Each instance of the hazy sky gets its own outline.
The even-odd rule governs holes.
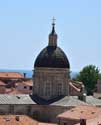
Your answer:
[[[101,0],[0,0],[0,69],[33,69],[33,67],[35,59],[40,51],[48,44],[48,34],[50,33],[51,29],[52,17],[54,16],[56,19],[56,31],[58,35],[58,46],[60,46],[64,51],[67,55],[68,58],[70,62],[72,72],[73,71],[79,71],[85,66],[89,64],[93,64],[101,68]]]

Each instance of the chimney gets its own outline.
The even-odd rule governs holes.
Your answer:
[[[20,116],[16,115],[18,116],[15,117],[16,121],[20,121]]]
[[[86,125],[86,119],[82,118],[81,120],[80,118],[80,125]]]
[[[23,73],[24,77],[25,79],[26,77],[26,73]]]
[[[85,87],[86,86],[82,85],[81,90],[81,95],[78,96],[78,98],[82,101],[86,102],[86,98],[87,94],[86,93]]]

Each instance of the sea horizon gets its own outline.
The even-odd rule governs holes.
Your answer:
[[[26,73],[26,77],[31,78],[32,78],[33,72],[33,70],[29,69],[0,69],[0,72],[17,72],[22,74]],[[71,78],[75,78],[79,73],[80,72],[72,71],[70,73]]]

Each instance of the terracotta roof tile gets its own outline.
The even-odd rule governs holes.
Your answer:
[[[0,125],[6,125],[4,124],[11,125],[38,125],[38,122],[35,120],[34,120],[31,118],[27,116],[23,115],[15,116],[17,115],[0,115]],[[15,120],[18,118],[16,117],[19,117],[19,121]]]
[[[49,123],[45,123],[39,122],[33,119],[28,116],[24,115],[0,115],[0,125],[7,125],[5,124],[10,125],[55,125],[57,124]],[[19,118],[19,122],[18,120]]]
[[[0,72],[0,78],[24,78],[24,77],[21,73],[15,72]]]
[[[95,107],[96,106],[85,105],[81,105],[79,106],[78,106],[74,108],[59,115],[58,114],[58,118],[72,119],[78,120],[83,117],[83,118],[88,119],[94,118],[98,116],[100,113],[101,115],[101,108]]]
[[[101,115],[99,116],[95,117],[97,118],[90,119],[86,121],[86,125],[101,125]],[[74,125],[80,125],[80,123],[76,124]]]

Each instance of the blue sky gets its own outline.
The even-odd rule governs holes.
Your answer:
[[[58,46],[60,46],[64,51],[67,55],[71,65],[71,70],[73,71],[77,71],[81,70],[84,66],[91,64],[93,64],[101,68],[101,60],[100,56],[101,48],[101,0],[60,0],[62,1],[56,0],[0,0],[0,69],[33,69],[33,67],[35,59],[40,51],[48,44],[48,34],[50,33],[51,29],[52,17],[54,16],[56,19],[56,31],[58,35]]]

